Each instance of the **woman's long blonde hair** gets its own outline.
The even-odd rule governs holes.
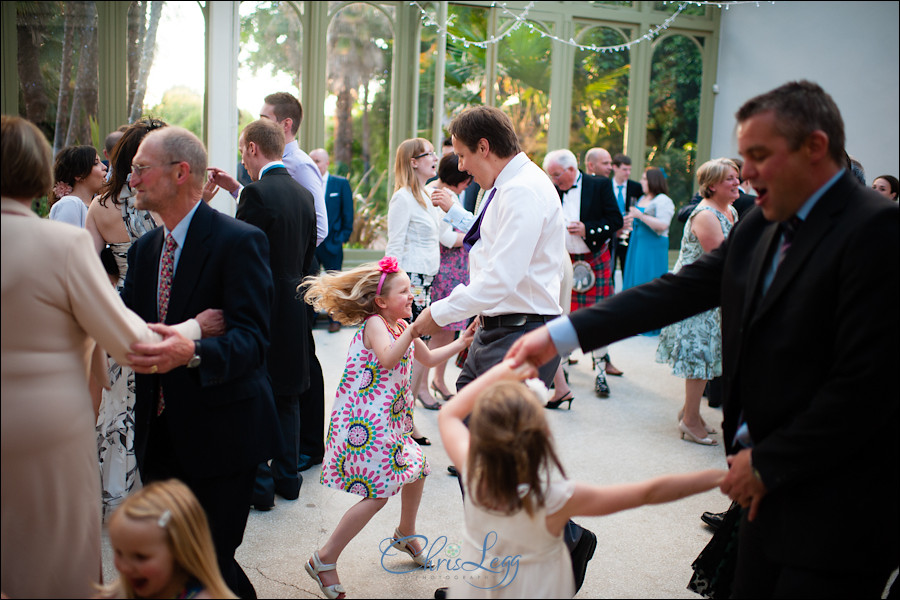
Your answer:
[[[136,520],[149,520],[164,528],[169,548],[177,565],[191,577],[197,580],[211,598],[234,598],[238,597],[228,588],[220,572],[208,523],[204,510],[190,489],[183,483],[175,479],[151,483],[125,499],[111,517],[110,525],[117,519],[125,517]],[[118,581],[104,587],[101,593],[104,597],[137,598],[126,578],[120,577]]]
[[[467,488],[472,491],[472,500],[485,508],[511,514],[523,509],[530,515],[544,504],[549,474],[554,466],[565,477],[564,471],[555,451],[543,408],[534,394],[523,383],[507,381],[497,383],[486,389],[476,403],[469,421],[470,440],[468,458]],[[520,484],[528,484],[529,494],[520,495],[518,489]]]
[[[313,306],[316,310],[329,314],[331,318],[345,325],[355,325],[364,321],[367,317],[379,313],[374,299],[378,296],[378,285],[383,274],[379,263],[366,263],[348,271],[329,271],[316,276],[307,277],[298,289],[299,294],[305,294],[305,301]],[[386,293],[397,273],[386,273],[381,292]]]
[[[403,141],[397,149],[395,163],[395,192],[404,188],[409,188],[413,196],[422,207],[427,209],[429,204],[427,195],[424,187],[419,181],[415,170],[412,166],[413,157],[429,152],[426,148],[431,144],[428,140],[421,138],[414,138]]]

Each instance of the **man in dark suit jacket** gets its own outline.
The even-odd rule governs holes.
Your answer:
[[[316,164],[323,177],[325,184],[325,197],[328,220],[328,235],[315,250],[315,255],[324,270],[341,270],[343,261],[343,246],[349,239],[353,232],[354,218],[354,210],[352,194],[349,182],[346,178],[334,175],[328,173],[330,161],[328,154],[322,147],[310,152],[310,156]],[[329,318],[329,332],[333,333],[339,331],[341,327],[340,323]]]
[[[633,202],[637,201],[643,194],[642,186],[639,182],[629,179],[632,167],[630,157],[620,153],[614,156],[612,160],[612,176],[613,191],[618,206],[623,216],[627,214]],[[613,271],[617,262],[623,274],[628,246],[627,239],[622,239],[622,231],[617,231],[612,240],[613,250]]]
[[[565,148],[547,153],[542,166],[555,185],[560,196],[567,225],[566,247],[575,270],[572,294],[571,310],[575,310],[590,305],[615,293],[609,244],[612,235],[623,226],[623,218],[617,207],[610,179],[581,173],[577,167],[577,159],[573,153]],[[595,381],[595,393],[600,397],[609,397],[610,391],[606,378],[607,368],[612,374],[621,375],[621,371],[610,365],[607,348],[603,347],[594,356],[594,363],[599,368]]]
[[[135,453],[144,483],[176,477],[188,485],[206,511],[223,576],[230,588],[242,597],[256,597],[254,588],[233,557],[236,547],[240,546],[249,511],[256,465],[272,457],[279,442],[276,413],[266,369],[270,309],[273,298],[273,283],[268,260],[269,248],[265,235],[258,229],[217,212],[199,199],[206,176],[206,152],[200,140],[183,128],[169,127],[153,131],[143,140],[133,160],[132,186],[137,190],[137,207],[158,212],[164,224],[135,241],[129,252],[129,267],[123,291],[124,302],[148,322],[176,323],[210,308],[222,308],[227,331],[221,336],[192,342],[166,326],[155,326],[165,339],[158,344],[135,345],[136,355],[130,356],[136,372]]]
[[[747,102],[737,113],[739,150],[745,160],[745,176],[759,193],[756,209],[740,220],[722,246],[679,271],[623,293],[530,334],[509,355],[538,363],[566,349],[572,334],[582,347],[589,348],[682,319],[720,304],[722,308],[724,386],[724,438],[730,470],[720,489],[745,508],[740,526],[738,559],[731,597],[879,597],[890,574],[898,563],[898,512],[900,448],[897,425],[900,391],[895,371],[898,357],[898,284],[900,257],[897,206],[861,187],[843,167],[844,129],[836,104],[818,85],[794,81]],[[861,432],[854,427],[862,405],[871,416]],[[874,526],[859,519],[864,515],[879,515]]]
[[[259,465],[252,504],[259,510],[267,510],[273,506],[275,493],[291,501],[299,496],[302,479],[297,470],[299,456],[300,414],[300,395],[310,387],[308,338],[310,325],[306,303],[298,296],[297,287],[310,269],[316,246],[316,219],[314,199],[311,193],[292,178],[281,160],[284,147],[284,139],[281,129],[270,120],[260,119],[247,125],[242,132],[239,144],[243,163],[254,182],[241,190],[236,218],[259,227],[266,234],[270,249],[270,265],[275,286],[275,296],[272,312],[271,342],[268,355],[268,367],[284,445],[272,460],[271,468],[265,461]]]

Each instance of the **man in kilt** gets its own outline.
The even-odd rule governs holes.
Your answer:
[[[567,229],[566,246],[573,265],[573,286],[571,300],[571,311],[592,305],[614,293],[613,275],[610,244],[612,236],[623,226],[623,217],[618,208],[610,178],[587,175],[579,171],[577,157],[566,148],[549,152],[543,161],[543,167],[555,185],[560,197]],[[593,351],[594,366],[598,368],[595,384],[595,392],[598,397],[609,397],[610,391],[606,378],[606,368],[609,362],[607,347]]]

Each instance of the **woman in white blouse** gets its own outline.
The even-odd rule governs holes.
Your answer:
[[[101,162],[99,154],[93,146],[83,145],[63,148],[56,156],[54,167],[54,176],[55,182],[49,218],[84,228],[88,210],[92,200],[106,182],[107,167]]]
[[[432,205],[426,182],[435,176],[438,159],[431,143],[421,137],[403,141],[397,149],[395,164],[395,191],[390,201],[388,212],[388,240],[384,255],[397,257],[400,266],[410,277],[414,297],[412,310],[413,322],[429,304],[431,284],[440,267],[440,223],[443,213]],[[414,362],[411,387],[411,393],[427,409],[438,409],[440,405],[431,394],[427,384],[427,369],[418,362]]]

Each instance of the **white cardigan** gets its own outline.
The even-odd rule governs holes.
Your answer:
[[[433,276],[438,272],[440,265],[439,224],[444,212],[432,206],[424,208],[416,201],[409,188],[402,188],[393,195],[390,201],[388,211],[388,240],[385,252],[385,256],[393,256],[397,258],[401,269],[407,272]],[[426,195],[430,195],[430,190],[426,189]]]

